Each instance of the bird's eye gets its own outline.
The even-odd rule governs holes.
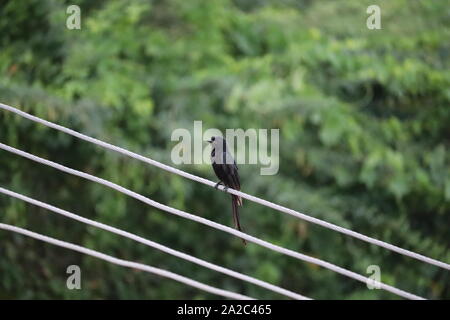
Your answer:
[[[212,137],[211,140],[214,141],[215,141],[215,137]]]

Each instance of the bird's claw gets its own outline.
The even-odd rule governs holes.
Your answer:
[[[214,188],[217,189],[218,189],[218,188],[219,185],[223,185],[224,187],[223,191],[224,190],[226,193],[228,189],[227,185],[226,187],[222,181],[218,181],[220,182],[217,182]]]

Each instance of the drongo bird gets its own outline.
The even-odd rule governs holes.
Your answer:
[[[228,187],[240,191],[240,181],[238,172],[238,168],[234,159],[227,149],[226,140],[219,136],[213,136],[208,142],[212,144],[211,158],[212,166],[215,173],[219,180],[215,187],[217,188],[219,184],[223,184],[225,187],[225,191]],[[242,198],[238,196],[231,194],[233,219],[234,225],[237,230],[242,231],[239,220],[239,214],[238,207],[242,205]],[[246,240],[242,239],[244,244],[246,244]]]

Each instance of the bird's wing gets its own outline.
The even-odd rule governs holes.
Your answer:
[[[224,165],[213,162],[212,165],[214,171],[216,175],[219,179],[221,181],[225,184],[228,182],[228,178],[227,174],[224,169]]]
[[[240,190],[240,181],[238,171],[236,164],[232,164],[230,165],[225,165],[225,170],[227,177],[228,182],[230,187],[236,190]]]

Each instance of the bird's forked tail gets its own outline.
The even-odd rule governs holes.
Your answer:
[[[239,215],[239,211],[238,207],[241,206],[242,206],[242,198],[238,196],[234,195],[231,195],[232,199],[233,220],[235,227],[238,231],[242,231],[242,229],[240,225]],[[245,239],[242,239],[242,240],[245,246],[247,242]]]

